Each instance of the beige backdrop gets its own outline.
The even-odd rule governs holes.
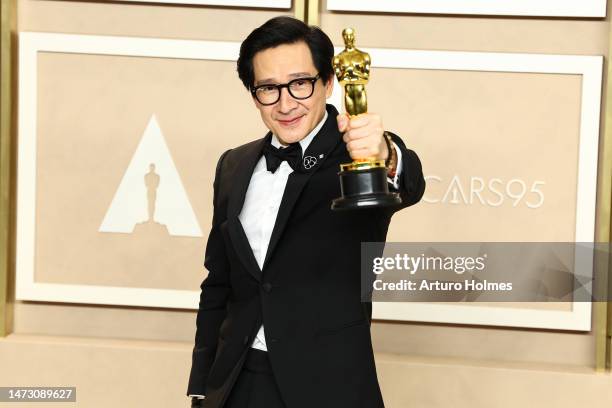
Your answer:
[[[212,185],[217,158],[227,149],[264,135],[266,131],[248,93],[237,79],[234,62],[51,53],[42,53],[39,58],[38,165],[37,218],[35,276],[37,282],[44,282],[193,290],[201,284],[204,247],[211,221]],[[200,238],[167,235],[166,231],[135,231],[131,234],[102,232],[98,230],[149,121],[151,115],[155,115],[203,234]]]
[[[370,110],[382,113],[386,128],[399,134],[421,157],[424,174],[440,178],[428,180],[425,199],[415,207],[399,213],[394,217],[388,241],[421,241],[425,242],[484,241],[573,241],[575,228],[577,168],[581,81],[578,75],[395,69],[373,69],[371,83],[368,89]],[[512,179],[520,179],[527,191],[522,199],[513,199],[505,190]],[[529,192],[536,181],[543,181],[545,185],[539,186],[545,198],[542,205],[537,194]],[[518,181],[509,185],[510,194],[518,196],[523,187]],[[487,188],[492,179],[500,179],[493,185],[504,197]],[[480,195],[484,203],[473,193],[481,188],[481,180],[485,185]],[[539,207],[529,209],[528,204]]]

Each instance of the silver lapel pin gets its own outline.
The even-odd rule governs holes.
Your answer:
[[[308,170],[315,166],[317,163],[317,158],[313,156],[305,156],[303,159],[303,164],[305,169]]]

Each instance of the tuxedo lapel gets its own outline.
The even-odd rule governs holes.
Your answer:
[[[295,171],[290,174],[285,189],[270,240],[263,267],[264,270],[280,239],[293,209],[303,189],[311,177],[322,165],[325,160],[341,139],[341,135],[337,126],[337,118],[338,112],[333,105],[327,105],[328,118],[321,129],[314,138],[304,153],[300,171]],[[316,161],[316,165],[312,165],[308,158],[312,158]]]
[[[253,171],[261,155],[262,150],[265,143],[268,143],[272,133],[268,133],[265,137],[245,146],[246,151],[239,158],[240,162],[233,178],[227,181],[231,184],[231,189],[228,204],[228,230],[230,238],[235,248],[238,257],[248,271],[259,281],[261,281],[262,272],[258,265],[243,227],[239,219],[239,215],[244,204],[245,198]]]

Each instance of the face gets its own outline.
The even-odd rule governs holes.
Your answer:
[[[354,31],[351,29],[346,29],[344,30],[343,31],[343,39],[344,39],[346,44],[353,44],[354,42]]]
[[[287,88],[282,88],[279,102],[269,106],[262,105],[253,97],[254,102],[267,128],[275,134],[284,145],[300,141],[312,131],[324,116],[326,100],[332,94],[332,79],[326,84],[320,79],[315,82],[313,95],[309,98],[301,100],[295,99],[290,95]],[[292,44],[285,44],[256,53],[253,59],[254,77],[254,86],[269,84],[284,84],[296,78],[314,77],[318,72],[314,64],[310,50],[304,41]]]

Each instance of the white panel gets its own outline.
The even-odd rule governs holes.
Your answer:
[[[405,0],[379,0],[375,1],[359,0],[327,0],[327,6],[328,10],[345,11],[375,12],[412,13],[459,14],[492,15],[541,16],[590,17],[606,17],[606,0]]]
[[[240,7],[265,8],[291,9],[291,0],[118,0],[125,2],[163,3],[174,4],[210,5],[213,6]]]

